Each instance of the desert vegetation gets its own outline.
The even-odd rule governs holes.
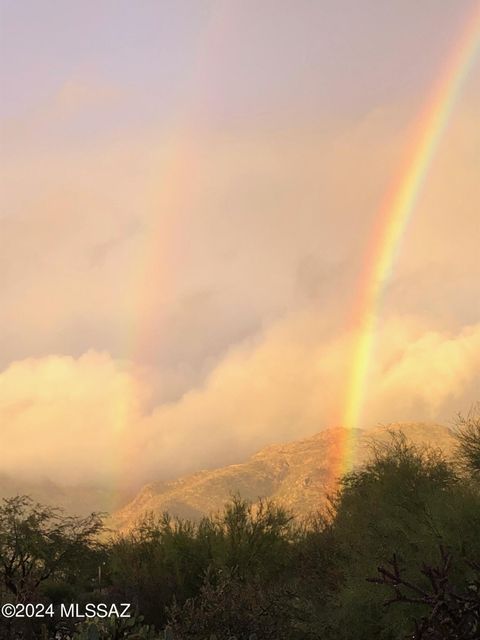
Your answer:
[[[130,532],[121,534],[106,531],[100,513],[81,520],[33,503],[27,496],[17,496],[4,501],[0,509],[0,574],[2,602],[52,605],[53,616],[2,621],[1,638],[149,639],[192,640],[400,640],[479,639],[480,631],[480,417],[477,413],[458,420],[455,432],[457,446],[453,458],[438,450],[413,444],[401,434],[393,433],[387,443],[373,445],[371,458],[366,464],[341,478],[338,491],[330,497],[328,508],[300,521],[278,505],[264,500],[254,506],[235,495],[224,511],[195,523],[164,516],[146,515]],[[132,619],[59,619],[58,606],[68,603],[131,603]]]

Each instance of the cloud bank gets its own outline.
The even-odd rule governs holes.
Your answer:
[[[1,465],[5,472],[30,478],[47,477],[62,483],[118,487],[136,486],[148,480],[166,478],[206,467],[238,461],[265,444],[306,436],[330,425],[343,399],[352,336],[346,334],[326,339],[318,311],[307,310],[293,314],[260,336],[232,349],[212,371],[202,386],[188,391],[178,400],[148,409],[148,393],[140,372],[101,353],[89,352],[78,358],[55,356],[16,362],[0,373],[0,421],[7,446],[3,451]],[[480,392],[480,323],[453,334],[431,330],[416,318],[386,321],[377,341],[375,362],[368,383],[363,425],[403,420],[450,420],[458,410],[468,410]]]

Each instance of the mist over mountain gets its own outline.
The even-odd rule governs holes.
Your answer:
[[[87,515],[93,511],[100,512],[108,511],[120,503],[112,502],[111,491],[97,487],[85,485],[67,486],[56,483],[47,478],[29,481],[2,473],[0,477],[0,500],[17,495],[29,495],[34,501],[63,509],[68,513],[83,516]]]

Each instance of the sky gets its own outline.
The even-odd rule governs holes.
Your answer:
[[[352,353],[352,315],[375,224],[385,195],[395,182],[419,115],[478,2],[470,0],[317,0],[155,0],[60,3],[49,0],[0,0],[0,426],[3,444],[0,472],[70,484],[89,483],[114,489],[239,461],[268,443],[301,438],[334,424],[341,412]],[[458,411],[467,412],[480,397],[480,268],[477,254],[480,235],[480,60],[476,60],[465,82],[407,228],[382,300],[360,427],[405,420],[427,420],[450,424]]]

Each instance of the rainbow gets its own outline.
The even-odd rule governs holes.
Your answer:
[[[194,200],[202,164],[202,118],[197,115],[202,112],[202,103],[208,99],[208,90],[211,84],[209,76],[221,58],[218,53],[234,28],[236,16],[230,3],[213,3],[209,10],[205,25],[197,41],[197,50],[188,81],[185,103],[181,105],[173,120],[157,141],[159,149],[155,152],[155,162],[158,166],[148,199],[155,203],[145,234],[145,241],[139,249],[131,287],[135,291],[133,304],[131,308],[128,352],[130,360],[135,362],[142,361],[151,349],[152,340],[162,334],[155,311],[161,306],[167,309],[170,296],[174,287],[172,283],[172,266],[167,264],[174,253],[179,234],[184,232],[182,216]]]
[[[135,374],[143,368],[138,363],[151,363],[153,357],[151,353],[153,341],[159,342],[163,329],[158,320],[160,308],[168,308],[174,288],[172,267],[181,252],[178,248],[179,237],[184,231],[183,219],[185,212],[194,201],[202,162],[202,128],[198,116],[204,100],[208,99],[209,75],[222,58],[217,54],[235,27],[236,17],[232,3],[212,3],[207,13],[204,27],[196,43],[197,49],[188,78],[185,102],[165,129],[158,132],[151,142],[156,171],[149,191],[144,195],[149,207],[154,201],[150,217],[147,221],[143,242],[138,246],[130,281],[126,288],[134,292],[127,316],[128,320],[126,355]],[[132,452],[128,422],[124,417],[118,432],[115,465],[117,477],[112,494],[112,505],[116,509],[119,497],[128,485],[134,468],[141,463]]]
[[[390,278],[403,239],[431,165],[451,117],[465,81],[471,70],[480,47],[480,4],[476,9],[451,56],[439,82],[435,84],[429,100],[415,128],[414,143],[400,172],[379,213],[376,230],[368,254],[368,259],[361,282],[360,291],[353,316],[355,320],[355,335],[351,369],[348,378],[341,423],[347,432],[339,446],[339,466],[337,477],[352,468],[355,459],[356,445],[356,430],[359,425],[367,390],[368,377],[373,351],[380,307],[384,290]]]

